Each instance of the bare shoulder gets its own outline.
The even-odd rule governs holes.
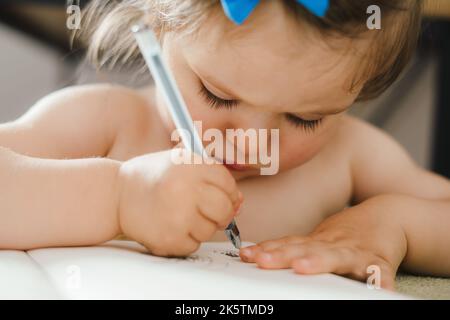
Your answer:
[[[107,157],[113,154],[120,154],[119,158],[124,156],[125,149],[131,149],[135,148],[142,142],[141,140],[148,136],[150,131],[155,129],[156,119],[154,104],[154,92],[152,88],[138,89],[134,89],[117,85],[108,84],[106,85],[97,85],[85,88],[86,91],[92,91],[93,97],[97,102],[96,105],[101,107],[104,120],[108,119],[110,129],[113,133],[113,140],[107,153]],[[85,95],[89,96],[89,92]]]
[[[97,156],[104,156],[112,146],[119,131],[123,129],[124,123],[128,123],[131,128],[139,127],[147,117],[143,116],[147,111],[146,102],[137,91],[112,84],[91,84],[93,85],[72,86],[54,92],[41,99],[22,116],[8,126],[15,130],[8,130],[14,133],[14,139],[8,137],[6,130],[3,136],[6,144],[10,141],[10,145],[19,151],[34,156],[42,156],[54,158],[73,158]]]
[[[149,99],[144,99],[143,95],[138,90],[114,84],[95,84],[72,89],[79,91],[89,106],[90,105],[94,105],[101,110],[101,113],[108,115],[111,122],[117,131],[124,130],[124,128],[133,128],[138,129],[143,126],[148,118],[149,113],[151,109],[148,105],[149,103]]]
[[[41,99],[26,113],[18,120],[23,121],[27,121],[33,118],[38,118],[42,114],[46,114],[50,111],[73,116],[77,115],[82,116],[86,115],[94,118],[98,121],[107,116],[113,115],[117,113],[121,115],[129,114],[133,114],[143,109],[143,105],[144,101],[136,91],[120,86],[109,84],[90,84],[88,85],[72,86],[54,92]]]
[[[122,132],[128,130],[140,130],[147,125],[147,121],[149,117],[149,112],[151,108],[148,107],[148,100],[143,97],[138,90],[114,84],[92,84],[67,88],[60,93],[64,98],[66,97],[77,104],[78,112],[84,112],[89,113],[89,117],[96,120],[99,125],[107,125],[107,130],[112,134],[114,138]]]
[[[384,131],[365,121],[349,115],[346,115],[343,120],[339,133],[339,143],[343,146],[350,152],[352,157],[360,157],[369,156],[371,157],[383,150],[387,151],[395,149],[398,152],[406,152],[400,144],[392,137]]]
[[[85,108],[83,106],[95,107],[103,108],[116,98],[121,97],[131,97],[131,90],[118,86],[110,84],[90,84],[88,85],[84,85],[70,86],[56,91],[44,97],[37,102],[36,105],[45,105],[46,107],[64,109],[71,109],[72,104],[76,104],[80,110]],[[41,109],[33,107],[27,115],[36,111],[33,109]],[[54,102],[64,101],[64,104],[58,104]]]
[[[438,198],[448,196],[450,184],[448,180],[419,167],[404,148],[392,137],[382,130],[366,122],[347,115],[340,130],[339,140],[344,150],[349,156],[353,187],[354,202],[359,202],[371,197],[381,194],[394,193],[409,195],[425,198]]]

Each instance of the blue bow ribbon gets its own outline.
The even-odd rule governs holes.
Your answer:
[[[243,23],[255,8],[259,4],[260,0],[221,0],[221,3],[227,17],[235,23],[239,25]],[[302,5],[312,13],[317,16],[323,18],[326,14],[328,10],[329,4],[329,0],[296,0],[296,2]]]

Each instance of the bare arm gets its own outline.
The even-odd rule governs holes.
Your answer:
[[[112,239],[119,233],[119,225],[117,213],[117,193],[116,176],[121,162],[99,158],[68,160],[39,159],[18,154],[0,146],[0,249],[20,249],[24,250],[41,247],[58,246],[93,245]]]
[[[0,125],[0,248],[19,249],[26,249],[49,246],[64,246],[96,244],[113,238],[118,232],[118,224],[116,214],[116,204],[117,200],[115,178],[120,162],[99,157],[105,156],[113,144],[118,128],[118,120],[128,116],[122,111],[131,109],[126,107],[133,103],[122,89],[107,85],[95,85],[69,88],[53,93],[37,102],[30,110],[16,121]]]
[[[445,276],[450,276],[450,182],[444,178],[418,168],[399,145],[395,141],[379,130],[356,119],[346,118],[338,137],[343,155],[349,155],[355,205],[330,216],[323,221],[307,236],[291,236],[262,242],[256,245],[242,249],[240,253],[242,259],[247,262],[255,262],[259,267],[269,269],[293,268],[296,273],[303,274],[335,273],[363,281],[371,281],[369,274],[375,275],[383,288],[395,289],[395,276],[399,267],[415,273]]]
[[[391,195],[383,195],[374,197],[362,203],[365,213],[373,212],[376,217],[383,223],[400,226],[405,236],[406,244],[406,252],[401,265],[402,269],[415,273],[450,277],[450,234],[449,230],[450,222],[450,198],[445,200],[428,200],[415,197],[396,194]],[[395,247],[396,244],[390,243],[384,245]]]
[[[351,162],[353,187],[354,202],[359,203],[369,198],[382,194],[402,194],[430,200],[441,200],[450,198],[450,181],[446,178],[419,167],[411,158],[407,152],[393,139],[385,133],[380,130],[358,120],[352,119],[349,125],[349,129],[357,130],[358,134],[352,136],[351,149],[352,158]]]
[[[443,177],[419,168],[399,145],[388,136],[374,128],[368,127],[360,131],[365,133],[357,136],[360,140],[354,147],[356,151],[352,167],[353,174],[355,201],[359,203],[363,203],[368,210],[372,209],[382,212],[382,217],[399,223],[403,228],[407,241],[407,252],[401,267],[414,272],[450,276],[450,270],[450,181]],[[359,126],[365,124],[355,123]]]

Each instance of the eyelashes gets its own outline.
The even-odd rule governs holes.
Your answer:
[[[215,95],[211,92],[201,83],[201,85],[199,93],[212,108],[216,109],[225,108],[229,110],[233,109],[238,105],[239,101],[237,100],[228,100],[220,98]],[[286,120],[292,125],[297,128],[301,128],[307,132],[312,132],[316,130],[321,124],[323,119],[313,120],[305,120],[294,115],[287,113],[285,116]]]
[[[304,129],[304,130],[308,132],[312,132],[316,130],[321,124],[323,119],[311,120],[305,120],[291,114],[286,114],[286,119],[292,124],[296,127],[300,127]]]
[[[212,93],[202,84],[201,83],[200,93],[205,99],[212,108],[218,109],[223,107],[227,109],[232,109],[236,107],[239,101],[235,100],[230,100],[222,99],[218,97]]]

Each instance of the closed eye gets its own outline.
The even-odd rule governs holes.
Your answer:
[[[221,108],[232,109],[238,105],[239,101],[237,100],[228,100],[220,98],[215,95],[211,92],[201,83],[201,86],[199,94],[204,97],[204,98],[209,105],[213,108],[217,109]]]
[[[239,101],[232,99],[229,100],[218,97],[210,91],[201,83],[200,88],[199,94],[203,97],[210,106],[215,109],[225,108],[230,110],[234,108],[238,105]],[[312,132],[318,128],[322,122],[323,119],[311,120],[305,120],[294,115],[289,113],[285,115],[286,119],[293,125],[296,127],[304,129],[305,131]]]
[[[315,120],[305,120],[296,116],[292,114],[285,114],[287,120],[296,127],[302,128],[303,129],[308,132],[312,132],[318,128],[321,125],[323,118]]]

